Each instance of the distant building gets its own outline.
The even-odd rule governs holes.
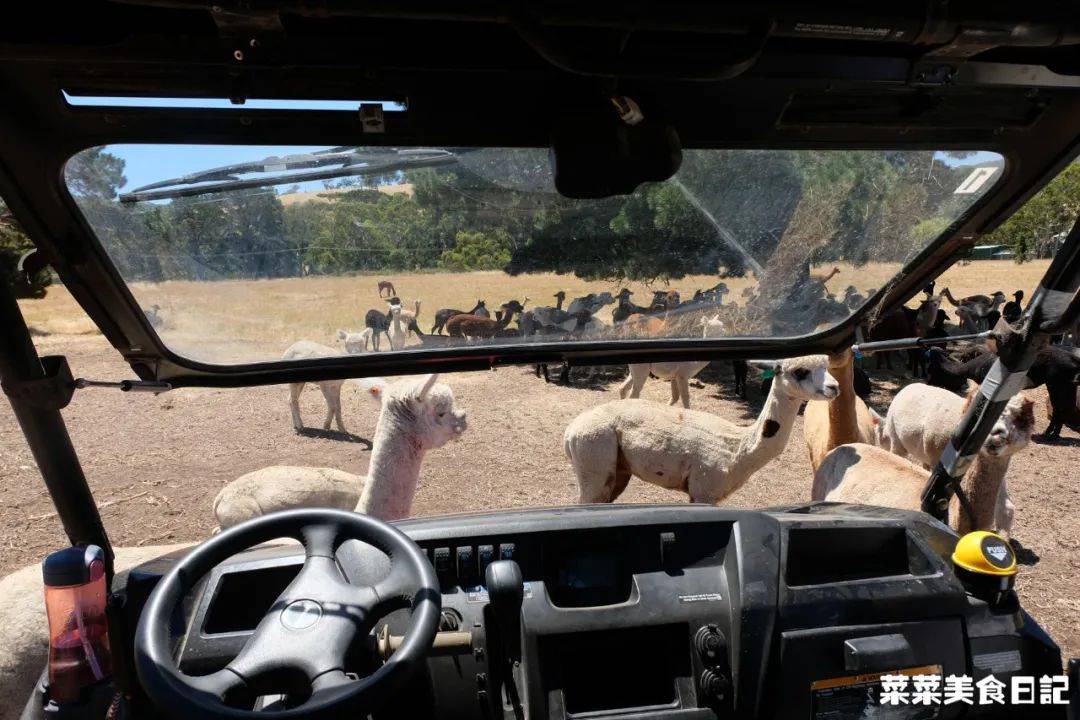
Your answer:
[[[972,248],[970,258],[973,260],[984,260],[1010,258],[1014,255],[1007,245],[1000,244],[992,245],[977,245]]]

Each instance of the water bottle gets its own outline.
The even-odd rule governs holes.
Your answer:
[[[111,672],[111,658],[106,617],[106,592],[103,550],[98,546],[90,545],[86,547],[70,547],[50,554],[43,563],[45,601],[49,627],[49,653],[48,668],[49,696],[58,703],[79,701],[83,690],[108,677]]]

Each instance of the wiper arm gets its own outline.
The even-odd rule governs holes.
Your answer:
[[[454,153],[440,149],[391,149],[374,153],[363,153],[356,150],[335,148],[329,151],[269,157],[259,161],[229,165],[152,183],[119,195],[120,202],[129,203],[203,195],[229,190],[247,189],[285,183],[296,183],[344,177],[380,175],[398,170],[455,164],[458,160]],[[251,178],[238,177],[249,173],[275,173]],[[294,172],[305,169],[309,172]]]

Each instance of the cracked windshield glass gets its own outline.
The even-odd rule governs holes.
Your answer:
[[[222,364],[260,362],[336,353],[366,353],[480,344],[549,343],[620,339],[803,335],[841,321],[886,284],[911,259],[961,217],[1002,176],[1003,158],[989,152],[685,150],[681,169],[669,181],[644,185],[631,195],[597,200],[567,200],[556,193],[546,149],[142,145],[107,146],[82,151],[67,164],[66,185],[158,335],[171,350],[194,361]]]

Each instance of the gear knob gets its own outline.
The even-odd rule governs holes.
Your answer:
[[[505,651],[509,659],[517,659],[520,634],[520,615],[524,594],[523,577],[519,566],[514,560],[502,560],[490,563],[485,573],[485,584],[487,589],[491,614],[503,639]]]

